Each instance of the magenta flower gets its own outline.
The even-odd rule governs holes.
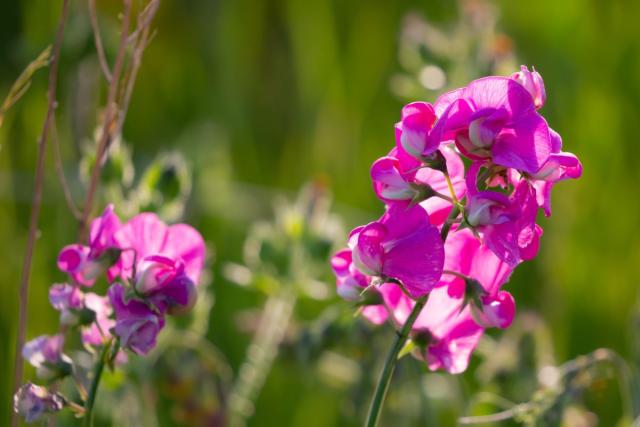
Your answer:
[[[514,268],[502,260],[477,238],[473,234],[469,229],[460,229],[452,228],[445,244],[446,257],[444,264],[444,273],[441,280],[442,284],[448,286],[448,292],[452,297],[461,298],[464,294],[466,285],[461,277],[447,273],[453,272],[477,281],[487,294],[495,295],[505,283],[509,280]]]
[[[158,255],[177,261],[181,261],[184,265],[184,273],[197,285],[204,264],[205,252],[205,246],[201,235],[191,226],[184,224],[167,225],[154,214],[150,213],[141,213],[130,220],[116,233],[115,239],[123,252],[120,259],[122,270],[121,274],[124,280],[132,279],[135,272],[140,275],[140,265],[146,257]]]
[[[540,109],[544,104],[546,100],[546,94],[543,80],[540,74],[533,67],[533,71],[529,71],[527,66],[521,65],[521,71],[516,73],[512,74],[511,78],[522,85],[532,97],[536,109]]]
[[[420,206],[406,207],[394,204],[390,206],[385,214],[379,220],[357,228],[351,232],[349,242],[355,267],[364,275],[383,278],[384,280],[393,279],[400,281],[409,293],[416,298],[426,295],[437,283],[441,275],[444,261],[444,247],[438,231],[429,221],[428,213]]]
[[[181,259],[173,259],[160,255],[151,255],[142,259],[138,266],[140,272],[135,285],[135,289],[139,294],[144,296],[162,312],[167,312],[172,315],[182,314],[190,310],[195,304],[197,297],[197,292],[194,282],[184,273],[185,266]]]
[[[352,263],[352,254],[350,249],[343,249],[334,255],[331,259],[331,265],[336,277],[336,289],[339,296],[348,301],[356,300],[360,298],[362,291],[369,285],[369,278],[358,271]]]
[[[481,307],[471,303],[471,313],[477,324],[485,328],[497,327],[503,329],[508,328],[511,324],[515,316],[516,307],[514,297],[508,292],[504,291],[500,291],[494,295],[485,295],[480,297]]]
[[[439,148],[439,141],[434,141],[429,137],[431,129],[436,119],[436,115],[432,105],[424,102],[413,102],[403,107],[402,112],[401,121],[396,124],[396,139],[398,146],[403,148],[405,152],[417,159],[421,159],[429,155]]]
[[[450,297],[445,286],[432,291],[426,304],[413,326],[412,331],[414,341],[423,347],[418,356],[427,362],[429,369],[434,371],[441,369],[453,374],[461,373],[467,368],[469,359],[483,332],[483,328],[478,325],[471,316],[469,307],[462,309],[462,299]],[[378,288],[394,323],[400,326],[405,323],[415,304],[398,286],[392,283],[386,283]],[[379,323],[379,319],[374,317],[375,323]],[[362,313],[365,317],[369,318],[368,313]]]
[[[117,273],[113,266],[117,260],[119,253],[116,249],[116,245],[113,236],[120,226],[120,221],[114,212],[113,205],[109,204],[105,209],[102,215],[92,221],[90,229],[90,242],[89,246],[74,244],[66,246],[60,251],[57,262],[58,268],[62,271],[68,273],[75,282],[87,286],[91,286],[100,274],[109,269],[109,279],[111,280]]]
[[[44,335],[27,342],[22,349],[22,357],[29,363],[36,368],[37,376],[42,379],[51,379],[66,375],[71,372],[70,358],[62,353],[64,338],[62,334],[52,336],[48,336]]]
[[[555,131],[551,130],[553,143],[552,152],[545,164],[535,173],[530,175],[530,179],[536,191],[536,195],[539,206],[543,208],[546,216],[551,216],[551,192],[553,185],[557,182],[569,179],[578,179],[582,174],[582,166],[579,160],[574,154],[561,151],[562,147],[562,139]]]
[[[67,326],[76,324],[78,320],[78,311],[83,308],[84,295],[78,287],[67,284],[54,284],[49,291],[49,300],[52,307],[60,312],[60,321],[62,325]]]
[[[107,342],[112,337],[110,332],[116,323],[111,317],[113,311],[108,297],[104,297],[93,293],[85,293],[84,307],[94,313],[94,321],[88,325],[81,327],[81,337],[82,341],[85,346],[100,346]]]
[[[535,190],[524,178],[514,183],[515,189],[512,195],[508,197],[501,193],[491,190],[477,191],[477,176],[482,164],[476,161],[469,169],[467,176],[467,220],[472,227],[480,233],[485,244],[502,260],[513,266],[524,260],[533,259],[537,254],[542,228],[535,223],[538,205]]]
[[[39,420],[43,415],[58,412],[64,407],[64,399],[58,393],[51,393],[45,388],[28,382],[20,387],[14,396],[14,411],[23,417],[28,424]]]
[[[443,222],[451,209],[451,203],[439,197],[431,197],[434,191],[449,197],[449,191],[444,173],[438,170],[423,166],[421,162],[409,155],[401,148],[396,147],[385,157],[379,159],[372,165],[371,174],[374,190],[377,196],[386,203],[401,203],[420,202],[427,211],[433,224],[438,225]],[[447,169],[453,185],[456,197],[460,198],[464,196],[466,188],[464,180],[464,164],[453,148],[443,145],[440,150],[445,160]]]
[[[436,102],[435,109],[440,118],[431,133],[433,139],[437,141],[454,140],[461,153],[473,160],[491,159],[495,164],[530,173],[536,173],[547,160],[551,152],[552,142],[548,126],[545,120],[537,113],[532,96],[520,83],[505,77],[486,77],[472,82],[466,87],[441,95]]]
[[[164,326],[165,322],[163,316],[151,308],[148,304],[141,300],[131,297],[126,296],[124,287],[119,284],[114,284],[109,288],[108,295],[115,314],[116,322],[113,332],[120,338],[120,343],[123,348],[127,348],[138,354],[145,355],[156,345],[156,339],[159,332]]]

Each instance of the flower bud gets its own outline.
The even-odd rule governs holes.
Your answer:
[[[71,359],[62,353],[62,348],[64,343],[64,339],[63,335],[48,336],[44,335],[25,343],[22,352],[23,358],[36,368],[36,371],[39,378],[48,380],[63,377],[71,373]]]
[[[543,80],[540,74],[534,69],[531,73],[526,66],[522,65],[521,67],[521,71],[513,74],[511,78],[523,86],[529,93],[531,95],[536,109],[540,109],[544,104],[546,100],[546,93]]]
[[[43,415],[60,411],[65,405],[63,397],[57,393],[51,393],[45,388],[28,382],[20,387],[14,396],[14,411],[23,417],[27,423],[31,423],[40,419]]]
[[[181,264],[167,257],[158,255],[154,255],[146,257],[139,263],[135,287],[136,292],[142,295],[146,295],[157,291],[165,286],[177,276],[182,270]]]
[[[432,105],[424,102],[414,102],[405,106],[402,111],[402,119],[400,123],[401,131],[400,142],[403,149],[412,156],[418,159],[433,152],[439,145],[433,144],[429,140],[429,134],[434,122],[436,118],[435,112]]]
[[[468,223],[473,227],[483,225],[500,224],[505,222],[512,218],[513,214],[511,210],[510,202],[508,197],[500,193],[492,191],[481,191],[468,197],[468,201],[466,207],[466,218]]]
[[[495,295],[485,295],[480,298],[480,304],[474,303],[471,306],[471,313],[476,323],[485,328],[496,327],[504,329],[510,326],[515,316],[515,301],[513,297],[509,292],[504,291],[500,291]]]

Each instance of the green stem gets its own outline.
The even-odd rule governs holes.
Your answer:
[[[386,358],[385,363],[376,387],[365,425],[368,427],[376,427],[378,420],[386,394],[388,390],[391,379],[399,353],[407,341],[410,332],[419,314],[424,307],[429,296],[427,295],[417,300],[415,305],[407,320],[400,331],[396,333],[396,337],[392,347]]]
[[[429,294],[417,299],[415,305],[407,320],[400,331],[396,331],[396,338],[386,358],[383,369],[379,378],[374,394],[365,425],[367,427],[375,427],[377,423],[395,367],[400,352],[404,346],[415,321],[427,302]],[[442,241],[446,241],[452,224],[444,223],[441,233]],[[453,219],[457,217],[460,211],[455,203],[448,219]]]
[[[247,419],[253,414],[255,402],[262,388],[271,369],[279,348],[289,324],[296,299],[294,294],[289,289],[285,289],[279,294],[269,297],[265,305],[258,328],[248,349],[246,358],[239,370],[229,398],[229,427],[244,427],[247,423]]]
[[[104,369],[105,362],[108,357],[111,346],[111,342],[107,342],[104,346],[96,363],[94,373],[88,398],[85,403],[85,412],[83,426],[86,427],[93,427],[93,410],[101,377]]]

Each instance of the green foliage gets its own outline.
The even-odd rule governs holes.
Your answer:
[[[298,243],[316,261],[326,257],[329,241],[308,238],[295,213],[279,213],[282,222],[256,231],[262,268],[247,276],[244,242],[253,221],[270,219],[275,196],[291,196],[304,183],[317,178],[333,191],[335,206],[349,228],[377,215],[367,172],[376,155],[393,146],[393,125],[405,100],[433,99],[439,91],[488,72],[508,73],[521,62],[535,66],[544,76],[549,98],[543,114],[563,137],[566,148],[582,157],[585,177],[570,185],[559,184],[553,199],[553,220],[545,223],[540,258],[514,273],[509,285],[521,312],[534,309],[547,325],[527,338],[486,340],[468,373],[456,378],[431,373],[407,356],[400,363],[383,426],[455,425],[457,416],[489,414],[506,408],[494,401],[465,406],[477,392],[498,394],[514,403],[529,402],[539,387],[538,370],[608,346],[638,366],[638,321],[631,322],[638,298],[636,265],[640,262],[638,179],[637,113],[640,109],[640,40],[637,22],[640,4],[630,0],[599,2],[542,0],[525,4],[504,0],[487,3],[497,12],[489,21],[458,19],[461,12],[486,2],[329,0],[217,1],[162,2],[155,26],[159,30],[145,54],[123,132],[125,142],[112,141],[100,205],[114,200],[125,217],[139,207],[160,210],[175,203],[176,209],[160,213],[170,219],[182,215],[216,245],[217,262],[213,265],[215,303],[209,315],[199,314],[198,331],[227,355],[234,372],[243,359],[249,337],[236,313],[262,304],[262,293],[233,285],[222,270],[235,269],[234,277],[271,295],[281,283],[272,278],[291,269],[289,254]],[[389,328],[374,329],[352,317],[353,308],[333,297],[333,283],[327,266],[318,261],[308,274],[324,284],[324,301],[306,297],[295,309],[309,318],[294,326],[256,404],[252,426],[356,426],[364,416],[379,358],[392,339]],[[0,130],[0,254],[4,267],[0,272],[0,366],[6,374],[11,369],[17,316],[17,286],[28,219],[36,140],[44,119],[46,72],[31,77],[31,87],[12,108]],[[96,109],[106,96],[95,88],[100,77],[84,2],[72,2],[70,26],[62,51],[57,117],[63,157],[74,195],[83,194],[82,173],[95,159],[83,159],[82,141],[92,140]],[[50,161],[31,285],[28,337],[47,332],[58,317],[45,298],[49,285],[63,279],[54,262],[59,248],[73,241],[77,224],[66,207]],[[25,1],[7,3],[0,17],[0,88],[5,95],[21,71],[52,40],[59,2]],[[565,419],[616,425],[623,411],[616,376],[605,368],[576,398],[562,402]],[[118,38],[118,2],[97,2],[108,61],[113,61]],[[162,395],[156,403],[157,419],[145,419],[145,425],[176,425],[180,417],[169,405],[176,397]],[[2,381],[0,425],[8,425],[10,381]],[[122,420],[139,420],[135,405],[120,405]],[[121,391],[119,403],[145,395],[134,388]],[[181,172],[183,162],[172,157],[178,151],[192,168],[192,181]],[[428,28],[436,44],[408,38]],[[429,90],[439,73],[446,72],[445,85]],[[227,381],[231,375],[220,368],[210,377]],[[98,414],[109,414],[114,401],[105,401]],[[167,358],[183,358],[179,349],[167,352]],[[118,378],[105,378],[115,391]],[[70,417],[60,425],[75,425]],[[190,365],[193,352],[184,357]]]

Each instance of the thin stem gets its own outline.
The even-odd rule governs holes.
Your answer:
[[[450,197],[434,191],[433,197],[434,196],[440,198],[447,201],[451,203],[454,203],[454,200]]]
[[[427,303],[428,295],[417,300],[415,305],[407,320],[400,331],[396,332],[396,336],[393,344],[387,356],[374,393],[365,426],[370,427],[375,427],[382,409],[383,403],[386,396],[399,353],[404,346],[409,336],[409,334],[419,314]]]
[[[21,352],[25,339],[28,303],[28,293],[31,265],[36,239],[41,204],[44,175],[44,161],[49,130],[56,105],[56,93],[57,77],[60,51],[69,7],[69,0],[63,0],[61,16],[58,25],[51,61],[48,86],[48,105],[47,112],[38,144],[37,162],[27,244],[22,269],[19,296],[19,316],[15,350],[14,367],[13,391],[16,392],[22,380],[23,370],[23,363]],[[16,412],[12,411],[11,426],[15,427],[19,424]]]
[[[85,412],[83,424],[84,427],[89,427],[93,426],[93,410],[101,378],[104,368],[106,360],[108,357],[111,346],[111,340],[104,345],[104,346],[96,363],[94,374],[91,385],[88,398],[86,401],[84,406]]]
[[[396,338],[388,354],[376,387],[365,425],[367,427],[375,427],[377,423],[395,367],[399,353],[404,346],[408,338],[410,332],[418,316],[424,307],[428,299],[428,294],[417,300],[415,305],[407,320],[400,331],[396,331]],[[446,241],[451,225],[446,223],[442,227],[441,237],[443,241]],[[458,206],[454,204],[448,219],[456,218],[459,212]]]
[[[453,220],[457,217],[460,212],[459,206],[454,204],[452,207],[451,213],[443,225],[441,231],[441,237],[443,241],[445,241],[447,237],[453,223],[452,220]]]
[[[151,23],[159,7],[160,0],[151,0],[138,16],[137,25],[135,32],[136,40],[131,59],[129,68],[127,72],[126,83],[120,102],[121,109],[121,113],[115,133],[116,135],[120,134],[126,117],[138,72],[142,63],[142,58],[145,50],[154,35],[150,31]]]
[[[468,280],[470,278],[462,274],[454,271],[448,270],[443,270],[443,274],[452,275],[460,278],[464,280]]]
[[[265,382],[267,375],[270,370],[289,323],[295,302],[295,297],[290,290],[286,289],[279,295],[273,296],[268,299],[261,317],[259,326],[248,349],[246,358],[239,370],[236,381],[229,396],[230,426],[237,427],[246,425],[246,421],[253,414],[254,402]]]
[[[90,18],[90,20],[93,32],[95,45],[100,65],[107,82],[112,82],[112,77],[111,72],[107,61],[100,33],[99,25],[96,11],[95,0],[88,0],[88,7]]]
[[[65,200],[70,211],[77,220],[81,219],[82,215],[81,211],[77,207],[74,201],[64,173],[64,171],[57,130],[54,116],[52,120],[51,129],[51,139],[54,146],[54,151],[55,167],[59,182],[62,188]]]
[[[80,228],[79,236],[81,241],[85,240],[88,227],[88,221],[99,179],[102,166],[103,157],[109,142],[114,125],[113,121],[117,116],[117,111],[116,98],[120,81],[120,77],[125,56],[129,29],[131,9],[131,0],[124,0],[124,14],[122,20],[122,26],[119,49],[116,58],[113,71],[110,82],[106,107],[102,129],[98,146],[94,165],[84,207]]]
[[[459,208],[461,208],[461,204],[456,195],[454,189],[450,176],[448,172],[449,171],[444,171],[444,174],[449,191],[451,196],[452,202],[453,204]]]

